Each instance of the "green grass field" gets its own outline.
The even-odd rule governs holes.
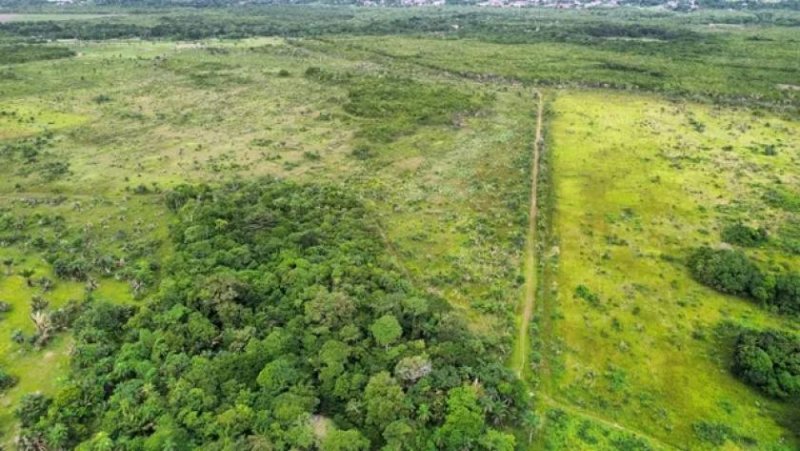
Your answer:
[[[790,431],[797,427],[796,411],[785,405],[767,400],[728,373],[729,361],[719,350],[729,346],[717,331],[723,321],[749,326],[782,328],[797,331],[797,322],[767,313],[751,302],[718,294],[691,280],[682,262],[689,249],[700,244],[719,245],[722,226],[735,220],[766,227],[776,236],[784,226],[797,220],[795,215],[763,205],[763,191],[779,184],[792,191],[799,186],[797,150],[800,134],[798,123],[767,115],[682,102],[668,102],[655,97],[604,93],[596,91],[572,91],[555,94],[550,134],[554,163],[556,207],[554,226],[557,242],[547,253],[552,270],[552,283],[542,305],[543,389],[556,403],[581,408],[680,448],[712,447],[695,432],[704,423],[729,425],[740,438],[732,437],[726,446],[792,449],[797,444]],[[753,255],[766,265],[797,267],[798,257],[770,245]],[[763,147],[774,143],[782,149],[774,156],[763,155]],[[578,287],[584,287],[591,295],[580,295]]]

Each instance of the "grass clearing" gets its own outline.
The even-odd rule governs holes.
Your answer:
[[[762,192],[770,186],[798,187],[800,124],[772,116],[681,102],[668,102],[654,97],[582,91],[563,91],[556,96],[551,131],[557,204],[554,225],[559,243],[551,252],[555,282],[547,295],[541,320],[550,323],[543,338],[548,372],[543,379],[544,390],[560,401],[589,410],[678,447],[708,446],[697,431],[706,423],[727,425],[742,442],[727,441],[734,448],[753,442],[759,446],[792,448],[798,441],[792,431],[798,420],[788,405],[765,399],[729,374],[730,352],[718,329],[724,320],[742,325],[797,330],[796,322],[770,313],[748,301],[718,294],[691,280],[682,262],[689,248],[705,244],[716,246],[721,242],[720,231],[728,222],[739,220],[774,230],[797,220],[792,213],[762,204]],[[798,265],[797,257],[770,246],[746,251],[764,265]],[[782,151],[769,156],[758,150],[769,144],[781,145]]]

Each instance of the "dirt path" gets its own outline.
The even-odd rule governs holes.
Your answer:
[[[540,155],[543,143],[542,130],[544,103],[541,93],[537,90],[535,94],[537,98],[537,114],[535,134],[535,142],[533,148],[531,176],[531,186],[528,236],[525,251],[524,271],[525,275],[524,297],[514,352],[512,359],[513,368],[521,379],[526,369],[529,351],[529,338],[528,333],[535,303],[536,281],[536,230],[538,215],[537,197]]]

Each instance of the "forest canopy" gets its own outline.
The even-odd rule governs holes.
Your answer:
[[[176,253],[167,266],[158,294],[140,309],[89,300],[74,328],[76,343],[70,376],[55,396],[27,395],[18,411],[23,445],[55,448],[106,449],[217,449],[307,449],[314,446],[334,450],[379,448],[392,449],[514,449],[514,438],[500,430],[518,422],[525,410],[523,386],[510,371],[497,362],[481,337],[471,333],[443,300],[420,293],[390,264],[366,209],[351,195],[338,188],[297,185],[267,178],[253,183],[231,183],[218,188],[182,186],[165,196],[177,218],[170,232]]]

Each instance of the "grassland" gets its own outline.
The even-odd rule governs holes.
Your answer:
[[[66,44],[78,54],[72,58],[7,65],[0,89],[4,107],[2,143],[15,144],[49,133],[53,135],[39,159],[27,172],[21,162],[3,165],[2,208],[9,217],[62,216],[71,232],[91,239],[98,251],[125,257],[125,237],[154,242],[156,254],[141,256],[129,265],[161,263],[172,254],[165,240],[171,218],[159,193],[180,182],[212,182],[269,175],[292,180],[342,184],[356,190],[377,216],[396,259],[421,286],[461,308],[477,330],[494,334],[499,349],[510,349],[514,309],[518,290],[518,262],[526,221],[528,157],[535,107],[525,89],[460,82],[439,73],[347,59],[347,55],[313,52],[275,38],[236,41],[164,42],[119,41]],[[380,85],[386,74],[411,80],[423,97],[453,92],[471,99],[472,111],[447,111],[442,122],[425,123],[409,119],[394,127],[394,116],[371,118],[368,109],[348,114],[349,84],[328,83],[303,75],[310,66],[332,74],[356,74]],[[0,279],[3,296],[14,308],[0,324],[0,333],[9,338],[15,329],[32,332],[28,303],[33,295],[42,294],[55,308],[88,295],[82,282],[59,281],[28,241],[47,231],[31,227],[23,241],[5,244],[0,256],[15,260],[9,275]],[[67,333],[41,349],[13,344],[10,339],[2,345],[2,366],[21,378],[20,385],[3,395],[2,424],[6,441],[12,438],[11,413],[21,393],[51,390],[63,373],[70,345]],[[90,294],[93,299],[146,303],[147,290],[135,299],[126,275],[96,276],[99,287]],[[25,286],[24,268],[57,281],[52,292]],[[66,162],[69,171],[53,179],[42,178],[38,164],[50,160]],[[398,130],[386,139],[363,134],[374,125]],[[385,79],[388,95],[392,95],[393,79]]]
[[[600,413],[604,418],[678,448],[714,448],[701,432],[710,425],[731,427],[732,432],[724,444],[730,448],[793,449],[796,445],[797,412],[791,406],[766,399],[731,376],[724,322],[759,328],[769,327],[797,331],[797,321],[770,314],[754,303],[722,295],[692,282],[682,261],[690,248],[703,244],[719,246],[722,226],[739,221],[768,228],[773,236],[798,219],[793,214],[763,204],[764,191],[776,186],[797,190],[799,128],[797,123],[744,110],[662,100],[656,97],[591,91],[558,92],[550,127],[556,207],[553,228],[558,239],[546,251],[550,268],[540,309],[542,389],[552,406],[568,405],[587,413]],[[750,253],[766,266],[796,267],[799,258],[775,244]],[[770,144],[782,148],[776,155],[766,155],[763,149]],[[581,446],[593,447],[590,439]]]

